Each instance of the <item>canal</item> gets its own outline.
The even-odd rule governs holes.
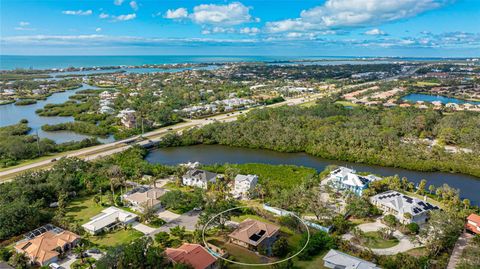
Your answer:
[[[196,146],[161,148],[153,150],[147,155],[146,160],[152,163],[159,163],[169,165],[175,165],[181,163],[198,161],[203,164],[228,163],[234,163],[238,164],[247,163],[285,164],[309,167],[315,168],[318,171],[322,171],[329,165],[338,165],[353,168],[360,172],[368,172],[383,176],[390,176],[397,175],[401,177],[405,177],[414,182],[419,183],[421,179],[427,179],[427,185],[432,184],[437,187],[445,183],[452,187],[460,190],[461,197],[470,199],[472,205],[480,205],[480,179],[476,177],[462,174],[458,174],[439,172],[421,172],[398,168],[386,167],[356,163],[323,159],[303,153],[283,153],[267,150],[238,148],[219,145],[194,145]]]

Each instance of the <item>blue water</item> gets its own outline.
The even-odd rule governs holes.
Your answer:
[[[468,103],[473,104],[480,104],[480,102],[471,101],[448,97],[436,95],[420,94],[413,93],[403,97],[402,100],[407,101],[414,102],[421,101],[428,102],[439,101],[443,104],[451,103],[462,104]]]
[[[53,94],[45,100],[40,100],[35,104],[23,106],[17,106],[13,104],[0,105],[0,126],[4,126],[16,124],[22,119],[26,119],[30,122],[28,124],[32,129],[30,134],[34,134],[38,133],[39,137],[51,139],[58,143],[61,143],[69,141],[80,141],[91,136],[89,136],[67,131],[51,132],[46,132],[41,129],[41,126],[47,124],[56,124],[74,121],[73,117],[42,117],[35,113],[36,110],[42,108],[47,104],[59,104],[69,100],[69,96],[74,95],[77,91],[87,89],[95,89],[96,87],[84,84],[82,87],[72,90]],[[105,139],[99,139],[100,142],[104,143],[113,141],[112,137]]]

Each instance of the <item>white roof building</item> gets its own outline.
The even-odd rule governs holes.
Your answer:
[[[370,182],[375,181],[381,179],[373,175],[365,176],[358,175],[355,170],[348,168],[344,167],[340,167],[337,169],[333,170],[327,180],[329,180],[333,186],[335,188],[339,190],[346,190],[351,191],[357,195],[361,195],[363,191],[367,188]]]
[[[371,203],[383,210],[384,215],[392,214],[399,220],[403,223],[409,223],[414,222],[418,224],[424,223],[428,217],[428,211],[432,210],[439,209],[438,207],[433,205],[429,203],[416,198],[410,197],[396,191],[388,191],[383,193],[378,194],[370,198]],[[409,215],[411,216],[407,218],[406,214]]]
[[[324,266],[328,268],[339,269],[380,269],[380,267],[377,267],[376,264],[372,263],[356,257],[347,254],[336,250],[331,249],[323,258]]]
[[[234,187],[232,191],[233,196],[237,198],[247,198],[250,191],[254,189],[258,182],[258,176],[256,175],[243,175],[239,174],[235,177],[234,182]]]
[[[102,231],[111,229],[119,225],[126,225],[133,222],[137,220],[138,216],[137,215],[115,207],[110,207],[105,209],[98,215],[92,217],[90,221],[81,226],[88,232],[92,234],[96,234]]]

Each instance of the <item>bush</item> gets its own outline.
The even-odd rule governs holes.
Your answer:
[[[391,227],[395,227],[398,222],[398,221],[395,216],[394,216],[390,214],[388,215],[386,215],[383,219],[386,224]]]
[[[283,236],[276,241],[274,243],[272,247],[272,254],[277,257],[284,257],[288,254],[289,250],[289,245],[287,239],[286,240]]]
[[[301,252],[298,256],[300,260],[310,260],[314,256],[318,254],[322,251],[328,249],[335,248],[335,244],[333,238],[326,233],[322,231],[310,235],[310,239],[308,243],[303,252]],[[304,246],[307,240],[307,234],[304,232],[301,242],[300,246]]]
[[[410,233],[415,234],[417,234],[419,232],[420,228],[418,224],[413,222],[408,224],[407,223],[406,227]]]

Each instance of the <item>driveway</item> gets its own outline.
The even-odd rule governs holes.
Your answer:
[[[375,254],[380,255],[393,255],[404,252],[416,248],[421,247],[422,245],[414,243],[410,241],[409,237],[403,234],[396,229],[393,235],[399,240],[398,244],[390,248],[380,249],[371,249]],[[368,232],[377,231],[387,226],[382,223],[378,218],[376,222],[370,223],[366,223],[358,225],[357,227],[364,232]],[[343,239],[350,241],[353,236],[349,233],[342,236]],[[358,245],[358,247],[365,248],[365,247]]]
[[[458,262],[464,249],[469,243],[469,242],[474,236],[471,234],[464,232],[458,239],[456,243],[453,251],[448,264],[447,269],[455,269]]]
[[[147,235],[155,231],[155,229],[148,226],[140,223],[139,222],[135,222],[132,224],[132,228]]]
[[[152,236],[160,232],[169,232],[171,227],[172,228],[178,226],[184,226],[186,230],[190,231],[194,231],[200,215],[201,211],[191,211],[181,215],[177,218],[166,224],[155,230],[155,231],[149,234],[152,235]]]
[[[174,213],[170,211],[163,209],[159,209],[161,210],[157,211],[157,217],[161,218],[162,219],[166,222],[168,223],[180,217],[181,215]]]

